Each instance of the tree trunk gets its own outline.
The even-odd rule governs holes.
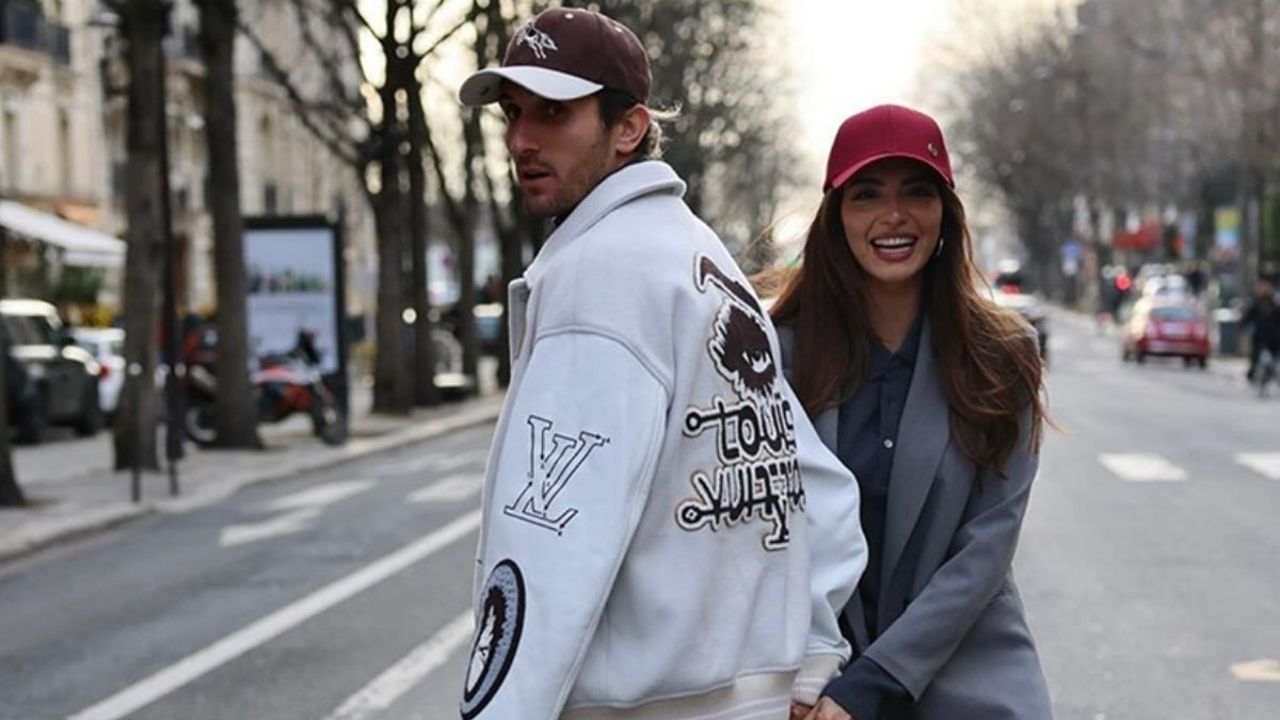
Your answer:
[[[486,168],[481,167],[482,146],[484,141],[479,122],[479,113],[472,113],[464,123],[465,160],[464,175],[465,179],[463,205],[466,217],[466,231],[458,235],[458,278],[460,293],[458,308],[458,318],[463,355],[463,373],[472,380],[475,388],[479,388],[478,367],[479,350],[474,313],[477,296],[475,278],[475,247],[479,202],[477,195],[478,181],[477,172],[485,172]]]
[[[248,349],[246,303],[247,292],[240,197],[233,56],[237,11],[235,0],[197,0],[200,17],[200,41],[206,69],[205,92],[205,125],[209,164],[209,179],[205,191],[214,233],[214,267],[217,302],[216,324],[218,340],[215,367],[218,386],[216,401],[216,446],[230,448],[256,448],[262,446],[257,430],[257,414],[248,369]]]
[[[9,420],[7,369],[8,371],[8,346],[4,337],[0,335],[0,507],[20,507],[26,504],[25,497],[18,483],[12,466],[11,439],[11,426]]]
[[[126,334],[124,353],[127,371],[118,407],[114,435],[115,469],[137,466],[148,469],[159,469],[156,439],[157,396],[155,384],[158,270],[166,236],[162,203],[164,183],[161,147],[165,99],[162,95],[164,65],[162,41],[168,19],[165,0],[129,0],[121,5],[121,33],[124,39],[129,79],[127,114],[125,209],[128,228],[124,284],[124,310]]]
[[[427,254],[428,250],[425,163],[423,151],[425,120],[421,85],[410,65],[406,72],[409,131],[408,156],[410,245],[412,257],[410,290],[415,311],[414,336],[414,401],[416,406],[434,406],[441,400],[435,382],[436,357],[432,340],[433,324],[430,313]]]
[[[404,345],[405,333],[402,319],[406,273],[405,250],[408,217],[402,185],[403,174],[402,133],[398,92],[403,86],[395,76],[402,66],[398,53],[402,47],[392,31],[403,6],[401,0],[389,0],[386,5],[386,25],[388,32],[380,39],[388,74],[379,90],[382,116],[378,125],[380,184],[375,205],[375,217],[378,252],[378,273],[375,371],[373,408],[376,413],[407,414],[412,408],[413,398]]]

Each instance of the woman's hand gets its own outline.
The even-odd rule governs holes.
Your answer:
[[[789,720],[804,720],[812,710],[812,706],[801,703],[796,701],[792,701],[790,707]]]
[[[855,720],[843,708],[829,698],[823,696],[815,706],[803,720]],[[793,718],[795,705],[793,704]]]

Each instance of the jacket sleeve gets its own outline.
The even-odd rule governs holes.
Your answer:
[[[805,510],[810,568],[811,626],[804,663],[793,685],[792,698],[807,705],[814,705],[827,682],[850,657],[850,647],[839,630],[838,617],[856,587],[867,561],[866,542],[861,530],[858,486],[854,477],[843,464],[823,443],[789,385],[785,391],[795,417],[797,450],[806,498]],[[788,328],[779,329],[783,374],[789,376],[791,335]]]
[[[1020,442],[1008,458],[1003,478],[988,470],[980,470],[964,521],[953,538],[948,558],[896,620],[870,645],[865,654],[902,684],[917,701],[998,592],[1010,570],[1039,458],[1030,441],[1030,409],[1026,410],[1020,422]]]
[[[542,335],[534,346],[504,424],[485,492],[480,568],[483,579],[475,599],[476,627],[461,705],[463,720],[555,720],[567,699],[650,490],[666,422],[667,392],[653,374],[623,345],[603,335],[584,331]]]

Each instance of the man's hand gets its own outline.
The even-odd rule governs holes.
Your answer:
[[[789,720],[804,720],[812,710],[812,706],[801,703],[793,700],[790,706]]]
[[[855,720],[846,711],[828,697],[822,697],[817,704],[804,718],[804,720]],[[795,703],[792,707],[794,719]]]

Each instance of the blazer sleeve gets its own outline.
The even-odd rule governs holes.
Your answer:
[[[892,675],[918,700],[934,677],[946,663],[1003,584],[1011,566],[1038,461],[1038,454],[1032,445],[1029,407],[1020,421],[1020,442],[1009,457],[1004,478],[988,470],[980,471],[967,513],[951,544],[949,556],[905,610],[867,649],[865,655]]]
[[[475,599],[476,624],[461,710],[465,720],[555,720],[566,702],[649,493],[666,425],[667,390],[624,345],[599,333],[567,332],[542,336],[534,347],[508,415],[486,489],[479,570],[485,579]]]

